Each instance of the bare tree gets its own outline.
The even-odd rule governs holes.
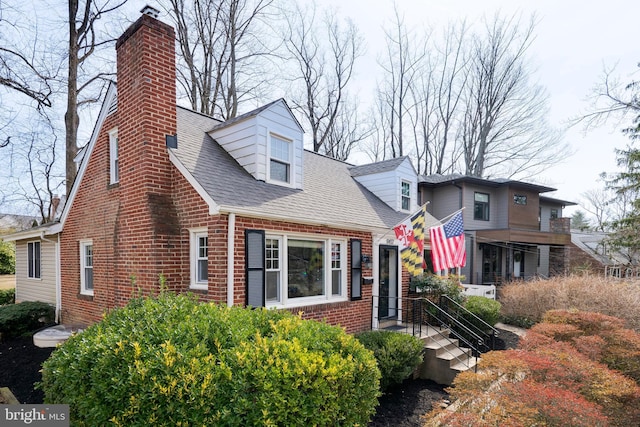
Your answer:
[[[594,229],[598,231],[607,231],[607,224],[612,220],[612,211],[613,193],[609,190],[605,188],[600,189],[592,189],[581,194],[585,201],[582,205],[585,211],[593,216],[595,220]]]
[[[225,120],[237,116],[239,104],[260,97],[260,92],[267,84],[264,74],[264,67],[259,65],[261,59],[269,55],[273,48],[266,45],[272,38],[267,35],[266,26],[261,25],[261,21],[270,16],[274,0],[165,0],[165,7],[174,22],[177,34],[179,50],[178,83],[194,110]]]
[[[69,34],[68,53],[67,100],[67,107],[64,119],[66,132],[65,137],[66,157],[66,192],[68,196],[76,174],[76,166],[74,162],[78,149],[77,145],[79,121],[79,109],[85,105],[97,102],[101,97],[93,93],[83,97],[82,92],[89,92],[89,88],[97,81],[114,75],[114,70],[103,72],[94,67],[88,65],[88,60],[100,49],[112,45],[115,40],[111,37],[100,41],[97,33],[99,20],[123,6],[127,0],[105,0],[101,3],[97,0],[68,0],[68,30]]]
[[[415,106],[410,113],[414,135],[416,163],[418,167],[418,173],[424,172],[428,174],[452,172],[459,156],[455,134],[459,120],[463,90],[467,79],[467,60],[465,50],[466,23],[464,21],[459,24],[449,26],[444,34],[443,44],[430,50],[430,60],[425,62],[415,84],[412,88],[412,95],[415,100]]]
[[[285,47],[294,68],[292,83],[296,89],[291,93],[294,109],[302,115],[310,133],[314,151],[345,159],[354,144],[365,137],[368,131],[358,130],[358,123],[352,112],[347,111],[349,105],[347,88],[352,79],[355,62],[362,53],[362,39],[357,28],[350,20],[340,23],[333,13],[326,13],[320,25],[316,21],[316,9],[315,4],[309,9],[302,9],[298,6],[293,14],[287,20],[287,27],[285,37]]]
[[[35,102],[37,108],[51,107],[53,89],[51,84],[55,77],[55,66],[52,70],[46,62],[46,53],[38,50],[37,33],[37,28],[24,12],[18,9],[16,5],[5,1],[0,3],[0,85],[20,94],[24,95]],[[25,37],[35,33],[35,37]]]
[[[498,170],[500,174],[509,176],[518,175],[522,178],[528,171],[531,175],[554,163],[566,149],[566,145],[561,144],[560,133],[550,127],[546,119],[548,108],[548,96],[542,87],[531,83],[526,54],[534,38],[535,16],[526,27],[521,27],[517,18],[504,19],[497,16],[485,23],[486,34],[482,37],[476,37],[471,54],[469,76],[467,81],[466,106],[461,134],[461,138],[464,148],[464,169],[466,174],[476,176],[489,176],[492,170]]]
[[[32,110],[28,120],[13,129],[15,140],[6,154],[0,161],[3,171],[1,177],[4,184],[0,191],[1,196],[11,205],[19,207],[21,211],[37,212],[40,218],[39,223],[44,223],[52,221],[55,215],[52,206],[52,202],[56,195],[64,190],[64,176],[63,169],[57,160],[60,149],[54,125],[44,110]]]
[[[390,138],[385,147],[389,146],[391,157],[397,157],[405,155],[404,139],[407,125],[406,120],[409,114],[409,110],[414,107],[416,101],[412,95],[412,89],[421,70],[423,60],[426,56],[426,40],[417,39],[413,32],[407,30],[404,23],[404,17],[399,14],[397,7],[394,5],[394,21],[393,26],[385,31],[387,43],[385,57],[379,61],[384,73],[384,79],[379,85],[377,92],[378,96],[377,102],[381,104],[379,110],[381,114],[379,118],[382,126],[388,128]]]
[[[353,149],[373,134],[374,128],[364,120],[362,120],[357,108],[357,102],[348,103],[343,102],[343,107],[336,117],[330,132],[326,136],[323,146],[323,153],[331,157],[340,160],[347,161]]]
[[[576,124],[582,122],[587,128],[598,126],[609,120],[614,120],[621,122],[626,119],[631,115],[635,118],[640,114],[640,81],[634,80],[630,82],[626,83],[621,82],[620,77],[615,73],[616,67],[604,68],[600,81],[595,86],[591,95],[591,107],[589,112],[575,119],[572,123]]]

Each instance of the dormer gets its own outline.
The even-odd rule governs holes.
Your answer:
[[[410,213],[418,210],[418,201],[417,174],[409,158],[405,156],[384,161],[358,166],[351,167],[350,171],[353,178],[365,187],[393,209],[400,212]]]
[[[256,179],[274,184],[298,189],[302,189],[303,183],[303,130],[286,103],[282,98],[257,109],[229,120],[213,128],[209,133],[242,167]]]

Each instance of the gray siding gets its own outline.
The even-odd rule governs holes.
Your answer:
[[[406,213],[415,212],[418,208],[417,196],[418,192],[417,187],[417,176],[408,159],[400,164],[396,169],[388,171],[358,176],[354,178],[384,202],[396,211],[402,211],[401,206],[401,183],[405,181],[409,182],[411,187],[411,204],[410,208]]]
[[[282,102],[277,102],[256,115],[214,130],[210,134],[241,166],[257,180],[268,181],[269,135],[274,134],[292,142],[291,187],[302,188],[303,178],[303,148],[302,132],[297,123]]]

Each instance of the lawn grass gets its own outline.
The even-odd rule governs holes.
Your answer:
[[[15,282],[16,284],[15,275],[0,275],[0,289],[10,289],[15,288]]]

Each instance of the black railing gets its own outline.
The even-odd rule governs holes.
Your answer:
[[[439,307],[451,317],[456,320],[456,324],[452,325],[451,328],[455,329],[459,328],[458,324],[464,325],[464,329],[460,329],[459,333],[465,335],[469,330],[474,333],[469,337],[475,340],[478,336],[480,338],[478,351],[483,352],[490,351],[495,349],[495,341],[498,335],[498,330],[458,303],[446,295],[440,295]]]
[[[449,313],[437,304],[427,298],[405,298],[401,300],[396,297],[373,297],[377,298],[378,304],[372,304],[372,308],[379,321],[378,328],[407,333],[420,337],[424,337],[429,332],[437,335],[439,339],[452,343],[457,340],[456,347],[468,348],[476,360],[482,352],[487,351],[483,336],[455,316]],[[444,349],[459,362],[469,367],[469,359],[461,357],[447,349]]]

